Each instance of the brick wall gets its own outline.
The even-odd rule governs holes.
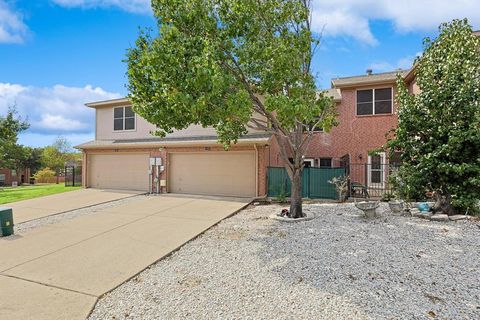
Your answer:
[[[394,104],[394,113],[387,115],[374,115],[356,116],[356,88],[348,89],[342,90],[342,99],[341,103],[337,104],[337,108],[339,125],[333,128],[329,133],[321,132],[316,132],[305,158],[339,158],[348,154],[351,162],[358,163],[366,163],[368,152],[385,144],[387,140],[385,135],[392,129],[397,126],[397,116],[395,113],[396,107]],[[270,158],[269,165],[274,166],[283,166],[283,162],[279,154],[279,146],[274,137],[270,149]]]
[[[5,186],[11,186],[13,181],[17,181],[20,185],[22,181],[22,175],[23,177],[23,183],[29,183],[30,174],[30,170],[28,169],[20,170],[16,172],[16,175],[12,175],[12,170],[8,169],[0,169],[0,174],[4,174],[5,176],[5,181],[3,182]]]

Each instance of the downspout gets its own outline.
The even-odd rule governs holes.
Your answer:
[[[256,188],[255,193],[256,197],[260,196],[258,194],[258,149],[256,144],[254,144],[255,154],[255,190]]]

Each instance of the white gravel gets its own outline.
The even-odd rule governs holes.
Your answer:
[[[134,201],[138,201],[144,199],[148,195],[138,195],[112,201],[105,203],[84,208],[77,209],[54,215],[48,216],[33,220],[21,223],[15,224],[14,229],[15,234],[24,234],[32,230],[45,225],[49,225],[58,223],[67,220],[73,219],[84,215],[93,214],[101,210],[113,207]]]
[[[389,216],[384,204],[380,209],[384,215],[372,221],[366,221],[352,204],[338,205],[305,205],[305,209],[316,213],[315,220],[288,224],[266,218],[282,208],[276,205],[252,207],[223,222],[99,300],[89,319],[340,319],[480,319],[480,226],[478,222],[466,221],[440,223],[409,217]]]

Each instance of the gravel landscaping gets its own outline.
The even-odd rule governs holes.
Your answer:
[[[435,222],[413,217],[392,216],[384,203],[379,209],[381,216],[373,220],[366,220],[360,216],[361,212],[351,204],[305,204],[305,209],[314,213],[315,219],[303,222],[285,223],[268,219],[269,215],[280,210],[280,206],[275,205],[251,207],[224,221],[201,236],[100,299],[92,313],[90,319],[370,319],[480,319],[480,225],[477,221]]]

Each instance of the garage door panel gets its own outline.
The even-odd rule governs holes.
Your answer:
[[[133,190],[148,191],[148,184],[149,154],[93,154],[88,156],[88,165],[89,187],[108,189],[118,189]]]
[[[223,152],[221,153],[175,153],[170,155],[169,168],[169,191],[176,193],[184,193],[235,196],[255,196],[255,154],[252,152]]]

